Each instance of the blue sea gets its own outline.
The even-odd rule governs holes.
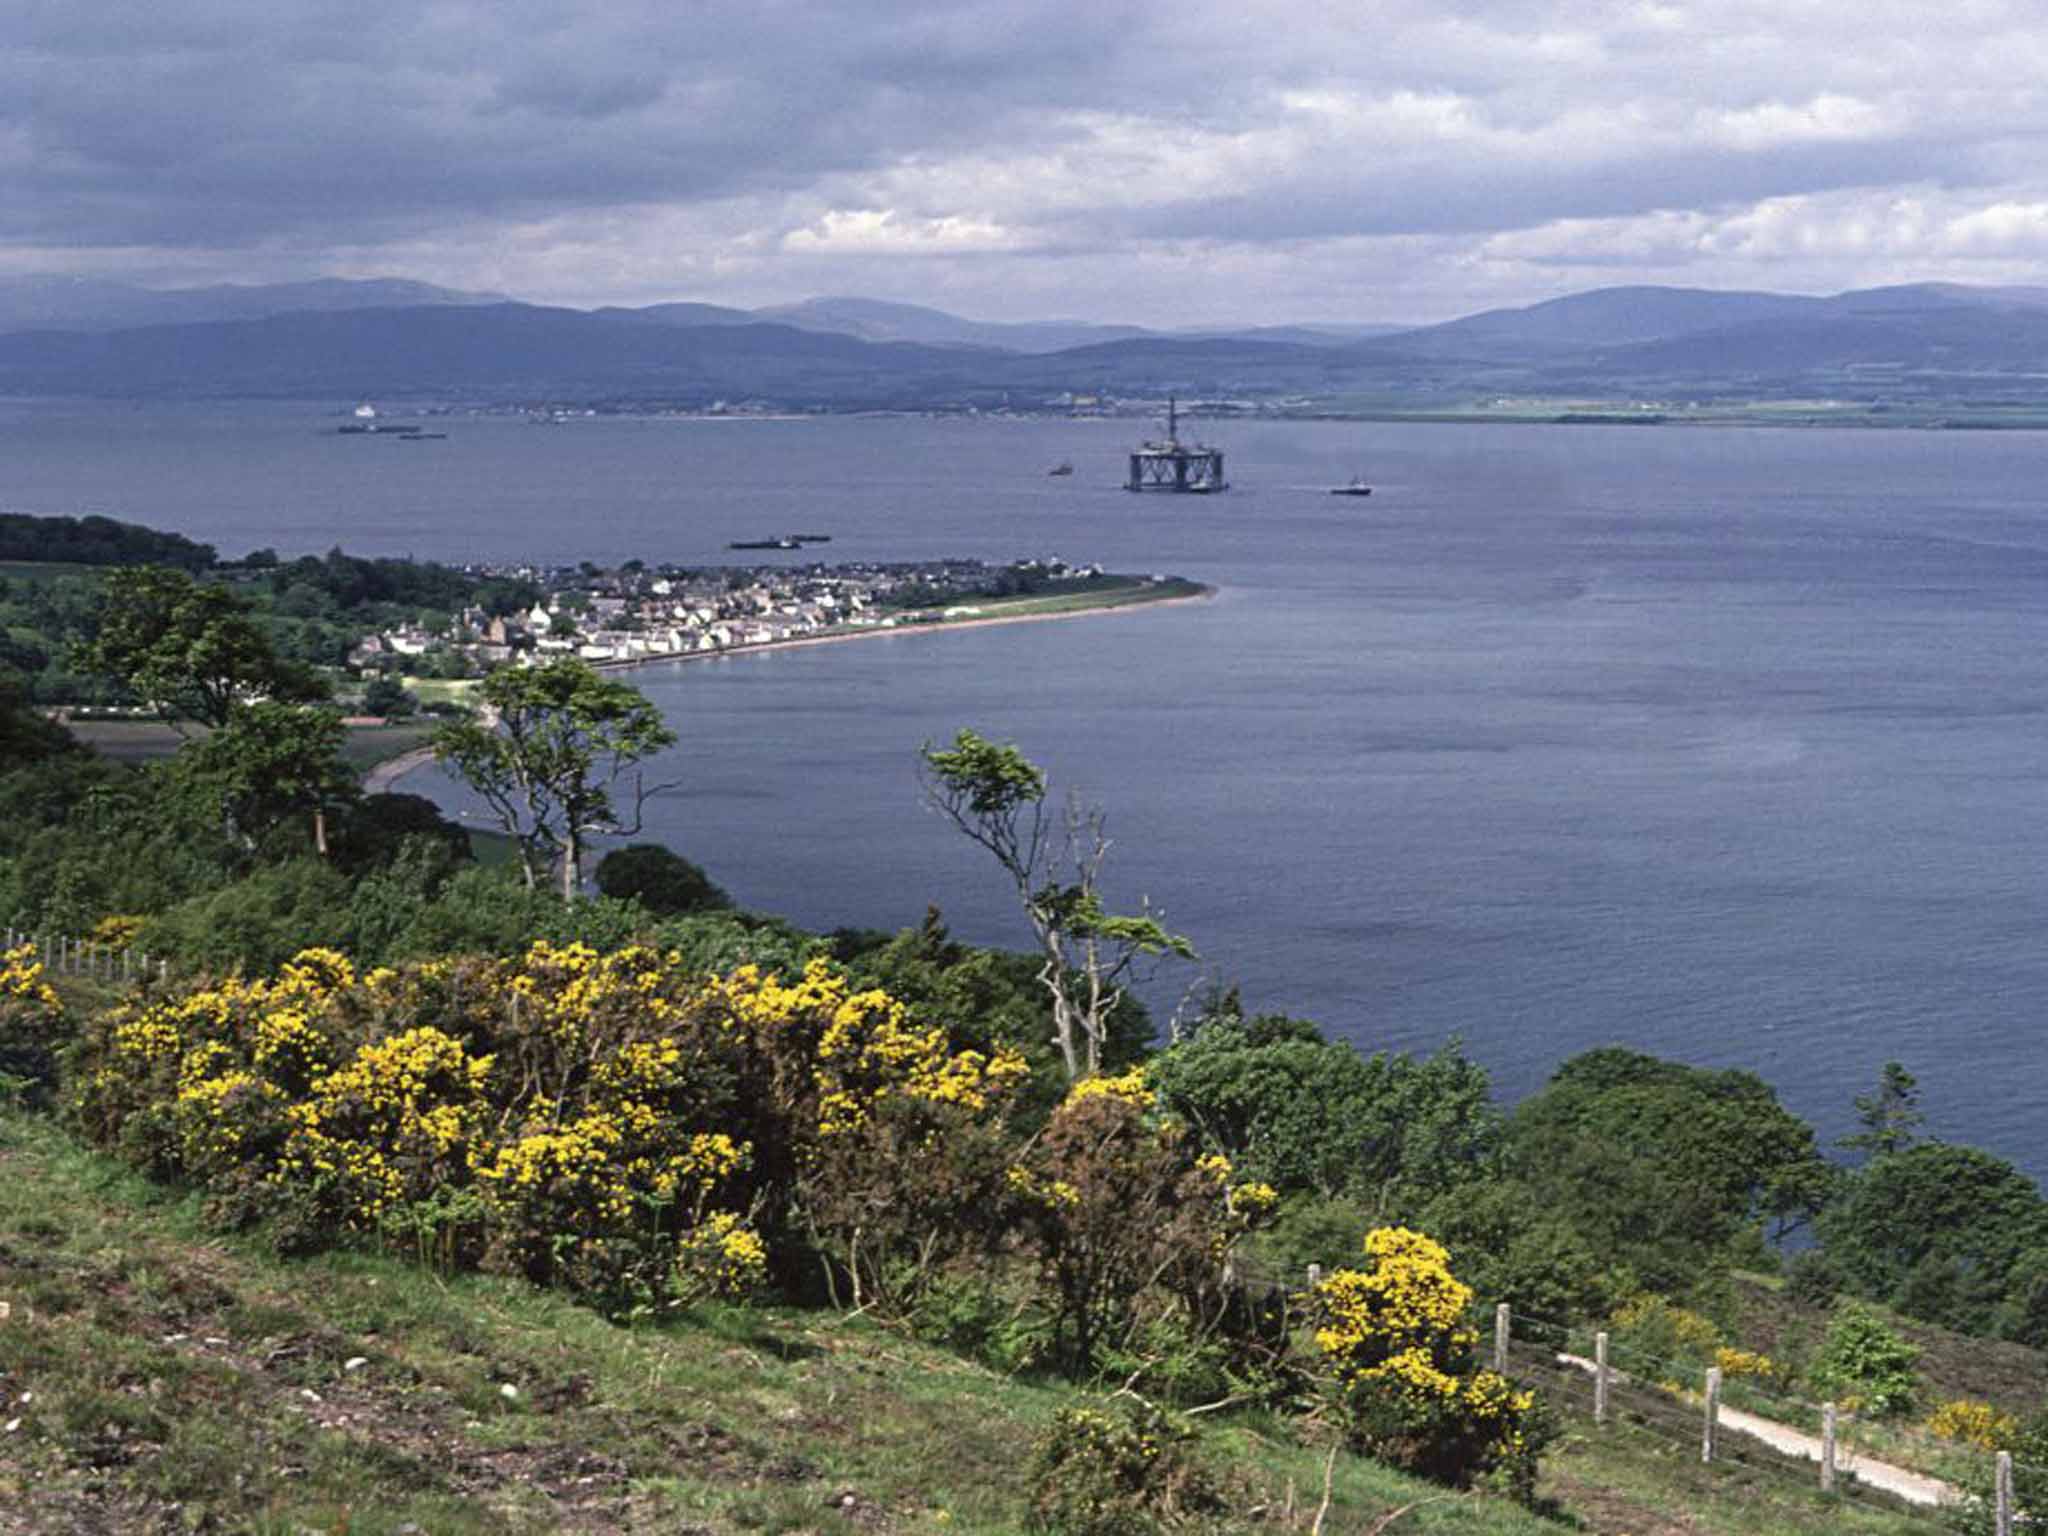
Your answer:
[[[1231,492],[1212,498],[1134,497],[1118,489],[1136,422],[873,419],[706,421],[448,419],[446,441],[408,443],[336,436],[337,406],[0,403],[0,510],[110,515],[179,530],[236,554],[258,546],[480,560],[728,562],[727,541],[799,530],[831,533],[830,559],[1056,556],[1214,583],[1214,600],[1153,610],[646,668],[634,675],[681,735],[648,830],[704,865],[742,901],[816,927],[914,924],[935,903],[965,939],[1020,943],[1024,932],[997,872],[920,802],[916,749],[965,725],[1018,743],[1067,787],[1108,808],[1112,899],[1153,902],[1203,957],[1155,976],[1146,992],[1160,1018],[1205,981],[1236,983],[1250,1006],[1308,1017],[1363,1047],[1429,1051],[1458,1036],[1511,1100],[1579,1050],[1614,1042],[1704,1065],[1753,1067],[1829,1137],[1849,1129],[1849,1101],[1894,1057],[1919,1077],[1932,1130],[2048,1171],[2048,437],[2026,433],[1196,422],[1228,455]],[[1356,474],[1375,485],[1369,500],[1327,495]]]

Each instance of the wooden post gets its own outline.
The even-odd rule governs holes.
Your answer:
[[[1595,1424],[1603,1424],[1607,1421],[1608,1407],[1609,1372],[1608,1362],[1609,1334],[1605,1331],[1598,1331],[1595,1336],[1594,1409]]]
[[[1706,1370],[1703,1433],[1701,1459],[1703,1463],[1711,1463],[1714,1458],[1722,1373],[1720,1367],[1711,1367]]]
[[[1822,1406],[1822,1447],[1820,1463],[1820,1488],[1825,1493],[1834,1492],[1835,1484],[1838,1426],[1837,1415],[1837,1405],[1832,1401],[1827,1401]]]
[[[1509,1304],[1504,1302],[1497,1305],[1495,1315],[1493,1367],[1497,1374],[1506,1375],[1508,1366],[1508,1354],[1511,1331],[1511,1317]]]
[[[1322,1280],[1322,1267],[1318,1264],[1312,1263],[1307,1266],[1307,1275],[1308,1287],[1312,1290],[1319,1286]]]
[[[1997,1454],[1995,1477],[1995,1536],[2012,1536],[2014,1525],[2013,1459],[2010,1452],[2002,1451]]]

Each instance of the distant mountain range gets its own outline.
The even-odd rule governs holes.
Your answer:
[[[343,280],[331,278],[277,285],[224,285],[172,290],[156,290],[112,281],[54,276],[0,277],[0,333],[37,329],[103,331],[163,323],[200,323],[259,318],[282,313],[506,302],[505,295],[468,293],[404,279]]]
[[[415,398],[701,407],[720,400],[805,409],[1062,406],[1074,397],[1184,395],[1331,409],[1448,404],[1503,395],[1645,401],[1823,396],[1876,403],[1997,400],[2048,405],[2048,288],[1916,284],[1822,297],[1658,287],[1613,287],[1423,327],[1306,325],[1168,331],[1079,321],[1003,323],[968,320],[936,309],[857,298],[824,298],[754,311],[692,302],[581,311],[391,279],[157,291],[108,282],[43,278],[0,280],[0,393]]]

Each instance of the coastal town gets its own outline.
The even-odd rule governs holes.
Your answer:
[[[1054,556],[996,565],[977,560],[681,568],[629,561],[620,566],[470,568],[468,572],[505,592],[538,592],[530,604],[474,603],[438,622],[403,622],[363,636],[348,656],[351,668],[362,674],[409,674],[452,679],[474,677],[500,666],[531,664],[571,654],[601,667],[706,656],[784,643],[1193,595],[1199,588],[1171,577],[1106,574],[1098,564],[1074,565]]]

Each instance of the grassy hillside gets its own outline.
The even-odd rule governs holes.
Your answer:
[[[518,1281],[440,1276],[396,1258],[339,1254],[290,1263],[206,1233],[197,1207],[78,1147],[43,1119],[0,1112],[0,1392],[0,1530],[40,1533],[182,1530],[381,1533],[1017,1531],[1028,1522],[1032,1443],[1072,1390],[1003,1376],[857,1317],[785,1308],[704,1308],[629,1329]],[[1704,1468],[1656,1433],[1622,1424],[1606,1432],[1575,1426],[1553,1459],[1548,1482],[1562,1525],[1497,1500],[1453,1496],[1348,1456],[1334,1465],[1323,1530],[1467,1533],[1908,1531],[1926,1523],[1826,1500],[1759,1464]],[[1322,1499],[1324,1456],[1313,1434],[1256,1419],[1204,1425],[1199,1454],[1226,1478],[1234,1509],[1204,1528],[1310,1532]]]

